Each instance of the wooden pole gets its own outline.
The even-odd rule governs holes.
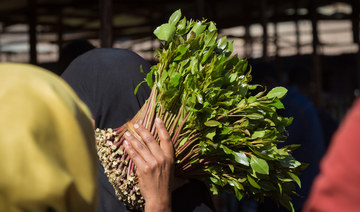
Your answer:
[[[360,12],[359,5],[359,0],[353,0],[351,1],[352,5],[352,23],[353,35],[353,39],[354,43],[359,43],[359,16]]]
[[[37,32],[36,28],[37,24],[37,19],[36,14],[37,16],[36,9],[36,0],[29,0],[27,1],[28,5],[28,15],[29,35],[29,43],[30,49],[29,53],[30,59],[29,63],[36,65],[37,63]]]
[[[278,22],[274,22],[274,37],[275,53],[275,58],[279,58],[279,48],[280,50],[279,46],[278,31]]]
[[[352,0],[352,20],[353,38],[353,42],[358,45],[358,52],[356,53],[356,57],[355,57],[357,62],[356,66],[357,80],[357,88],[360,89],[360,47],[359,24],[360,24],[359,17],[360,9],[359,0]]]
[[[278,18],[280,15],[280,8],[278,7],[282,6],[276,1],[274,3],[275,11],[274,16],[275,14],[274,29],[274,37],[275,53],[275,59],[278,60],[279,58],[279,50],[280,52],[279,42],[278,25],[279,20]]]
[[[268,22],[267,11],[267,2],[266,0],[262,0],[261,3],[261,24],[263,29],[263,33],[262,50],[262,58],[265,60],[269,59],[268,58],[268,30],[267,26]]]
[[[2,41],[1,43],[2,38],[1,40],[2,33],[6,30],[3,29],[3,25],[4,24],[0,23],[0,62],[3,62],[3,58],[2,60],[3,56],[2,58],[3,54],[1,50],[2,46]]]
[[[58,13],[57,28],[57,42],[58,48],[59,54],[63,46],[63,16],[62,9],[60,9]]]
[[[319,107],[321,106],[322,92],[322,78],[321,63],[319,54],[318,49],[319,44],[318,31],[317,25],[318,17],[317,10],[316,12],[317,5],[315,0],[311,1],[309,2],[311,2],[310,11],[312,27],[312,34],[313,40],[312,44],[313,50],[312,56],[313,64],[312,70],[313,68],[313,74],[314,80],[316,84],[316,94],[314,102],[315,106]]]
[[[247,23],[244,27],[245,27],[245,36],[244,34],[245,41],[244,50],[244,54],[246,58],[251,58],[252,56],[252,40],[250,31],[250,27]]]
[[[293,0],[293,4],[295,12],[294,13],[295,28],[296,44],[297,54],[297,58],[299,58],[300,54],[300,34],[299,23],[298,6],[298,0]]]
[[[103,48],[111,48],[112,46],[112,0],[99,0],[100,6],[100,18],[101,22],[100,33],[100,46]]]

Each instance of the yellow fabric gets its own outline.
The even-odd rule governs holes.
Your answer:
[[[95,144],[92,125],[90,119],[90,113],[87,108],[78,98],[69,86],[58,76],[36,66],[22,64],[0,63],[0,211],[12,212],[23,211],[57,211],[61,212],[70,211],[96,211],[97,185]]]

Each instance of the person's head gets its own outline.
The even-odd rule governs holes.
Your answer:
[[[8,211],[12,212],[23,211],[96,211],[97,192],[96,155],[94,141],[94,133],[90,118],[90,113],[85,105],[62,79],[51,72],[32,65],[4,63],[0,65],[0,117],[0,211]]]
[[[307,87],[313,82],[312,78],[313,80],[312,74],[309,68],[305,66],[300,64],[296,64],[296,65],[291,66],[288,71],[288,81],[289,85],[295,85],[299,87]]]
[[[253,79],[252,78],[252,83],[259,84],[264,86],[269,90],[281,84],[281,80],[280,75],[277,71],[273,63],[262,61],[256,61],[251,64],[252,66],[252,70],[251,74]]]
[[[62,75],[62,78],[69,83],[79,96],[88,106],[93,116],[96,128],[114,128],[119,127],[127,121],[131,119],[136,114],[150,94],[150,89],[145,83],[140,86],[136,95],[134,95],[134,89],[145,78],[145,74],[141,72],[141,67],[146,74],[150,69],[150,64],[145,60],[135,53],[131,51],[123,49],[105,48],[98,48],[90,51],[76,58],[69,66]]]
[[[61,75],[64,71],[74,59],[82,54],[95,48],[97,48],[87,40],[83,40],[79,39],[81,40],[73,40],[68,42],[64,44],[60,50],[59,54],[59,58],[57,64],[56,74]]]
[[[314,80],[313,79],[312,73],[310,68],[304,65],[300,64],[297,64],[290,67],[287,72],[288,72],[288,86],[296,86],[301,93],[307,96],[312,99],[313,99],[316,92],[316,85]]]

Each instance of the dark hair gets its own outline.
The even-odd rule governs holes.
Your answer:
[[[73,40],[69,42],[64,45],[63,46],[59,53],[59,57],[57,65],[56,74],[61,75],[64,71],[75,58],[88,51],[92,49],[97,48],[87,40],[83,40],[79,39],[81,40]]]
[[[291,67],[288,72],[288,81],[289,85],[292,85],[305,86],[309,85],[312,80],[312,75],[310,69],[310,68],[300,64],[298,64]]]

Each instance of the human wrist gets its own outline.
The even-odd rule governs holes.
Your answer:
[[[171,212],[171,197],[167,196],[169,197],[163,197],[156,199],[146,200],[145,207],[145,212]]]

